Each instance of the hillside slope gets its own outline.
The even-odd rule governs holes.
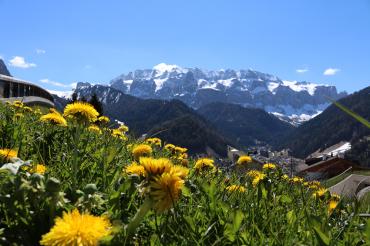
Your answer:
[[[259,143],[274,145],[278,138],[294,129],[293,126],[280,120],[276,117],[268,113],[261,109],[251,108],[246,108],[236,104],[218,103],[211,103],[200,108],[197,112],[215,125],[220,132],[229,137],[239,144],[245,146],[255,145]]]
[[[293,155],[302,158],[319,149],[327,147],[342,141],[350,141],[353,145],[362,137],[370,135],[370,130],[347,114],[342,111],[334,105],[331,105],[322,113],[316,117],[300,126],[284,137],[279,144],[279,148],[290,148]],[[370,86],[364,89],[339,100],[340,103],[347,107],[368,120],[370,120]]]

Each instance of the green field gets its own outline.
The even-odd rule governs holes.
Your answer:
[[[369,221],[359,216],[356,203],[335,197],[318,182],[306,182],[299,177],[290,178],[282,173],[281,169],[273,164],[263,166],[262,171],[246,172],[253,160],[246,156],[231,172],[219,168],[217,161],[210,158],[197,158],[188,156],[185,146],[175,146],[157,139],[136,140],[124,125],[116,129],[110,129],[110,123],[105,118],[100,118],[91,106],[83,104],[68,105],[62,114],[52,110],[46,115],[18,104],[0,106],[0,239],[8,245],[96,245],[175,245],[363,245],[370,242],[370,228]]]

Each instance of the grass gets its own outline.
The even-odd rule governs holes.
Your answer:
[[[335,185],[343,180],[352,174],[362,175],[366,176],[370,176],[370,170],[357,170],[353,171],[351,170],[349,171],[348,171],[333,177],[322,182],[323,185],[328,188]]]
[[[370,214],[370,192],[366,194],[365,194],[360,201],[359,211],[362,213],[366,213]]]
[[[68,127],[40,121],[41,112],[29,111],[18,105],[0,105],[0,148],[15,149],[19,159],[9,159],[5,156],[0,156],[0,168],[11,161],[13,166],[23,165],[15,174],[4,168],[0,169],[0,239],[12,245],[37,245],[45,234],[57,226],[54,221],[64,213],[78,208],[81,213],[106,218],[110,221],[109,236],[98,239],[101,245],[285,245],[359,245],[370,239],[366,231],[367,220],[358,216],[358,208],[354,202],[335,198],[319,184],[306,182],[299,178],[287,178],[279,167],[272,167],[252,176],[246,174],[246,166],[236,166],[233,170],[227,171],[212,165],[196,165],[198,159],[187,156],[185,149],[173,147],[169,148],[150,143],[146,140],[139,141],[128,134],[114,137],[109,123],[94,122],[100,131],[91,131],[91,123],[78,114],[66,118]],[[149,144],[153,151],[137,150],[140,144]],[[231,190],[232,184],[244,188]],[[42,163],[46,170],[36,168]],[[60,236],[70,239],[67,233]],[[139,158],[145,154],[149,159]]]

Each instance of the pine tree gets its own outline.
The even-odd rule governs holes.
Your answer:
[[[94,108],[98,111],[100,115],[103,115],[103,106],[96,94],[94,93],[91,98],[89,102],[90,104],[94,106]]]
[[[72,97],[71,95],[70,103],[77,101],[77,98],[78,96],[76,92],[73,92]]]

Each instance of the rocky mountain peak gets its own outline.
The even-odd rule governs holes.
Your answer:
[[[199,68],[183,68],[177,65],[172,65],[161,63],[151,69],[137,70],[122,75],[114,79],[110,82],[110,86],[125,93],[142,98],[173,99],[179,99],[195,109],[211,102],[235,103],[244,106],[261,108],[283,119],[296,124],[305,121],[322,112],[329,104],[327,97],[338,99],[346,95],[346,93],[338,93],[335,87],[324,84],[320,84],[303,81],[295,81],[283,80],[274,75],[249,69],[236,70],[232,69],[208,70],[203,70]]]

